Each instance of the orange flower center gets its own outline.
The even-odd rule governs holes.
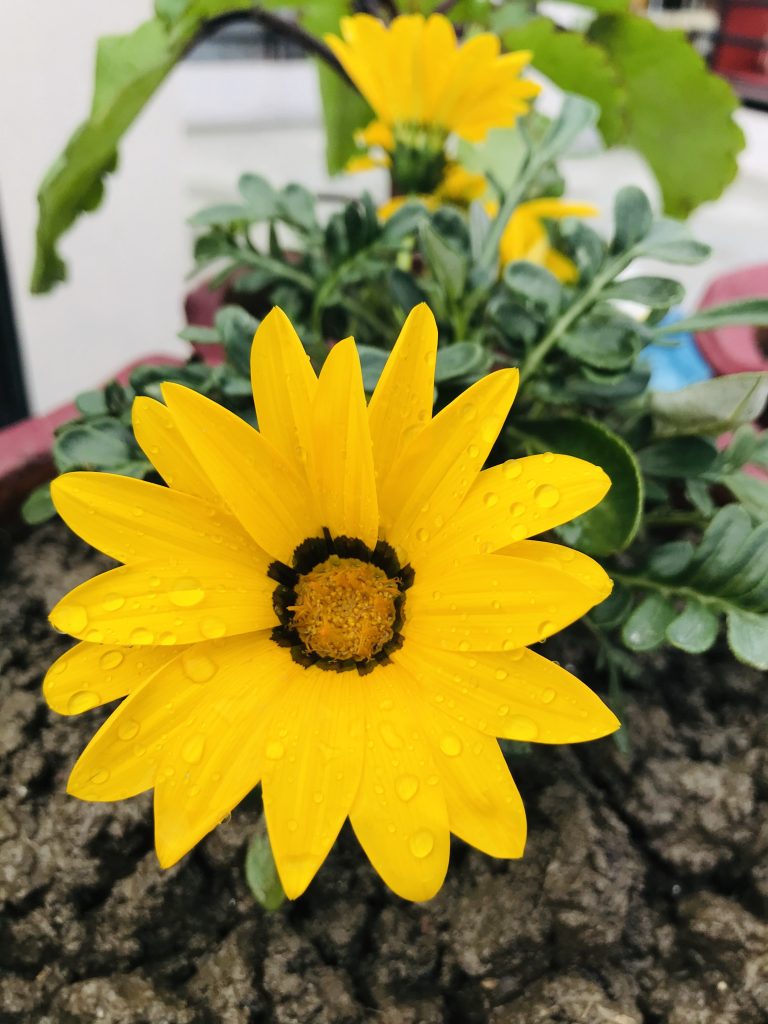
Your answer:
[[[293,614],[293,625],[306,649],[315,652],[318,656],[336,661],[365,661],[375,656],[393,638],[396,615],[396,601],[400,593],[397,581],[389,578],[383,570],[373,564],[356,559],[332,555],[300,578],[295,588],[296,602],[290,609]]]

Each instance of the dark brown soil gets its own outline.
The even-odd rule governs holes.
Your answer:
[[[83,804],[65,795],[67,770],[102,718],[100,711],[69,720],[48,712],[39,693],[42,671],[66,644],[46,624],[46,610],[60,594],[103,564],[57,525],[41,528],[16,546],[0,591],[2,809],[0,813],[0,1022],[151,1024],[357,1024],[764,1024],[768,1019],[768,688],[758,675],[731,664],[727,657],[650,659],[626,696],[631,754],[621,755],[612,739],[581,748],[542,748],[513,757],[513,767],[528,807],[531,833],[525,859],[512,863],[495,862],[456,843],[446,886],[430,904],[410,905],[389,894],[346,832],[303,899],[270,916],[253,903],[242,877],[243,848],[260,812],[256,795],[173,870],[161,872],[152,851],[150,800],[144,797],[114,805]]]

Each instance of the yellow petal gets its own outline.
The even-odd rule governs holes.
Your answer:
[[[191,643],[270,628],[279,624],[271,603],[275,585],[259,566],[254,567],[245,562],[227,564],[197,557],[186,563],[153,562],[142,565],[118,567],[80,585],[59,601],[50,614],[50,620],[56,629],[93,643],[139,646],[155,645],[170,646]]]
[[[132,563],[158,559],[166,561],[172,557],[188,559],[199,554],[208,560],[219,557],[234,561],[245,559],[265,565],[270,561],[226,510],[194,496],[134,478],[99,472],[73,472],[64,474],[51,483],[51,495],[58,512],[71,529],[94,547],[121,562]]]
[[[253,659],[249,662],[250,651],[259,651],[251,636],[194,645],[183,651],[122,703],[100,728],[79,758],[70,775],[67,791],[80,799],[92,801],[111,801],[133,796],[154,786],[160,760],[166,744],[173,734],[212,692],[226,694],[233,685],[241,685],[245,669],[252,687],[258,686]]]
[[[314,436],[309,468],[317,510],[321,525],[329,528],[334,536],[347,536],[361,539],[370,547],[375,546],[378,535],[378,512],[372,448],[359,358],[353,340],[349,338],[333,347],[323,367],[313,411]]]
[[[572,283],[578,280],[579,274],[576,264],[567,257],[558,252],[554,249],[550,249],[547,254],[544,260],[544,266],[548,270],[563,283]]]
[[[122,697],[140,687],[160,668],[177,656],[183,648],[120,647],[80,642],[56,660],[48,670],[43,683],[44,696],[50,708],[63,715],[78,714]]]
[[[523,855],[526,837],[526,816],[522,800],[496,740],[434,709],[426,720],[432,737],[438,771],[441,777],[446,800],[451,831],[463,840],[492,857],[518,858]]]
[[[426,711],[412,692],[408,680],[395,665],[376,670],[363,681],[362,690],[365,702],[366,745],[361,783],[349,817],[355,833],[375,869],[394,892],[406,899],[419,901],[429,899],[438,891],[446,875],[449,853],[449,829],[445,798],[433,757],[431,744],[423,725]]]
[[[360,780],[363,752],[363,690],[367,683],[355,672],[336,673],[315,668],[304,669],[294,664],[293,678],[276,702],[259,752],[267,827],[280,879],[289,898],[294,899],[304,891],[326,857],[348,814]]]
[[[604,597],[608,596],[612,588],[612,582],[602,566],[588,555],[563,545],[538,541],[522,541],[501,549],[496,553],[508,555],[551,566],[564,572],[573,577],[585,586],[595,590]]]
[[[456,651],[512,650],[543,640],[577,619],[607,595],[587,587],[562,571],[540,563],[532,573],[530,561],[501,555],[468,556],[436,573],[421,574],[417,565],[415,581],[406,596],[404,636],[427,646]]]
[[[470,552],[480,553],[497,550],[567,522],[598,504],[610,487],[610,480],[601,468],[579,459],[568,456],[546,454],[511,460],[480,473],[460,507],[437,535],[423,558],[431,564],[441,563]]]
[[[426,551],[445,522],[449,521],[471,487],[502,427],[517,390],[519,375],[517,370],[500,370],[478,381],[446,407],[412,440],[381,486],[380,505],[384,536],[410,560]]]
[[[135,399],[132,408],[132,425],[136,439],[153,466],[171,488],[201,498],[209,503],[220,504],[221,498],[197,462],[176,426],[168,409],[161,403],[148,397],[140,396]]]
[[[282,561],[289,563],[295,547],[305,539],[319,534],[321,524],[316,520],[307,484],[276,449],[268,441],[236,415],[190,389],[174,384],[166,384],[163,390],[164,397],[179,427],[205,471],[235,516],[263,549]]]
[[[302,472],[311,442],[312,431],[311,412],[317,389],[317,380],[308,355],[293,327],[283,311],[275,306],[262,321],[256,332],[251,352],[251,379],[260,433],[286,458]]]
[[[554,198],[543,198],[534,200],[521,204],[521,208],[531,215],[537,218],[560,219],[571,217],[587,217],[599,215],[599,209],[592,204],[565,200]]]
[[[434,316],[428,306],[422,302],[411,310],[388,359],[369,404],[369,420],[377,478],[383,482],[408,443],[418,435],[429,421],[434,398],[434,371],[437,347],[437,327]]]
[[[530,650],[464,653],[453,651],[442,651],[410,641],[392,658],[415,679],[426,703],[486,734],[513,740],[551,744],[581,742],[605,736],[619,728],[619,722],[603,701],[583,683],[563,668]]]
[[[216,674],[202,690],[191,712],[177,723],[162,750],[156,776],[154,797],[155,841],[158,857],[163,868],[171,866],[223,820],[259,782],[264,730],[275,700],[290,682],[292,671],[297,667],[286,650],[278,647],[265,633],[232,640],[213,649],[208,645],[190,649],[190,657],[198,657],[197,664],[189,661],[193,671],[205,675],[212,670],[206,659],[217,664]]]

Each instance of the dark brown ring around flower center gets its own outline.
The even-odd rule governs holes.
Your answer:
[[[405,592],[413,583],[414,573],[409,565],[401,566],[392,547],[381,539],[372,550],[359,539],[343,536],[333,537],[328,529],[324,528],[322,537],[308,538],[294,550],[291,567],[277,560],[269,565],[268,574],[277,584],[273,593],[273,606],[280,622],[272,631],[272,638],[277,644],[290,648],[293,660],[306,667],[313,665],[331,671],[355,670],[361,675],[369,674],[377,664],[388,664],[391,653],[401,647]],[[361,596],[360,611],[365,622],[365,636],[356,637],[349,631],[346,636],[333,632],[342,610],[332,608],[328,633],[318,639],[322,613],[312,606],[314,600],[327,601],[329,594],[328,583],[333,574],[339,575],[340,582],[348,582],[350,577],[368,588]],[[357,655],[352,657],[332,656],[332,652]]]

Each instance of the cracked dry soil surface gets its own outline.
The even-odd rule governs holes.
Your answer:
[[[116,804],[83,804],[64,794],[68,770],[104,715],[99,710],[68,720],[46,710],[39,687],[44,669],[68,643],[48,628],[45,610],[70,587],[107,565],[58,525],[48,525],[6,550],[0,599],[0,736],[2,801],[0,819],[0,1022],[140,1024],[358,1024],[764,1024],[768,1019],[768,688],[758,674],[732,664],[725,651],[704,660],[674,656],[646,660],[641,680],[629,686],[625,712],[632,752],[622,756],[611,739],[580,748],[541,748],[513,757],[513,768],[528,808],[531,835],[523,861],[496,862],[456,842],[446,885],[431,903],[411,906],[386,891],[346,830],[304,898],[281,912],[265,915],[253,902],[243,880],[243,849],[261,811],[255,794],[176,868],[162,873],[153,854],[149,796]],[[548,654],[577,664],[573,638]]]

